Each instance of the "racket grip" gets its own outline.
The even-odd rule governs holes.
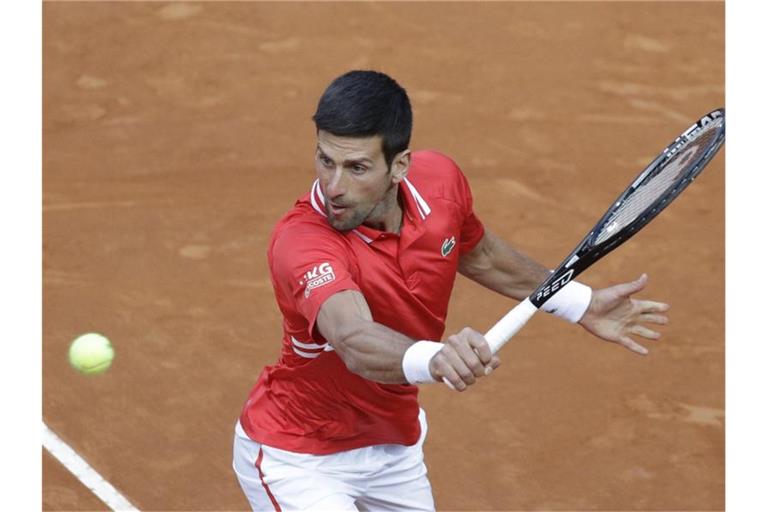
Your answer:
[[[538,310],[538,308],[532,304],[528,298],[526,298],[511,310],[494,325],[484,336],[488,342],[493,354],[495,354],[527,323]],[[451,389],[456,390],[449,381],[443,378],[443,382]]]
[[[494,325],[485,335],[491,349],[494,354],[498,352],[530,319],[536,312],[538,308],[532,304],[528,297],[511,310]]]

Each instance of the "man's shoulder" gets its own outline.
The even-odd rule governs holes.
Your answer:
[[[429,197],[441,198],[458,202],[466,194],[466,178],[458,165],[453,159],[442,153],[432,150],[421,150],[412,152],[411,166],[407,178],[418,190],[422,194]]]
[[[274,248],[278,241],[282,244],[289,244],[300,251],[302,247],[310,247],[320,243],[334,245],[344,245],[345,241],[344,235],[330,226],[325,218],[312,208],[307,202],[299,200],[292,209],[285,213],[275,226],[271,234],[270,246]]]
[[[448,156],[438,151],[432,150],[420,150],[412,152],[411,171],[421,174],[451,174],[461,171],[454,160]]]

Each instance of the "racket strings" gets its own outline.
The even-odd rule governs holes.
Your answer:
[[[641,180],[619,206],[614,213],[604,224],[593,243],[598,245],[608,240],[642,215],[662,197],[679,184],[684,182],[690,172],[704,157],[708,155],[715,141],[722,123],[714,123],[706,127],[677,151],[675,155],[661,163]]]

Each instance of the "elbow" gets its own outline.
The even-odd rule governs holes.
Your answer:
[[[494,268],[492,259],[487,254],[482,254],[481,257],[477,257],[460,262],[459,271],[463,275],[473,280],[477,280],[493,271]]]
[[[402,357],[394,342],[390,344],[382,341],[382,332],[373,321],[364,321],[349,323],[336,327],[333,340],[329,340],[337,354],[350,372],[367,380],[385,384],[402,383],[402,375],[400,370]]]
[[[365,378],[369,378],[369,369],[366,363],[364,355],[359,349],[355,341],[363,332],[362,326],[356,325],[348,325],[346,326],[340,326],[336,332],[331,344],[336,352],[342,360],[349,371]]]
[[[469,262],[471,263],[466,263],[460,266],[459,271],[464,276],[473,280],[476,280],[492,270],[492,266],[484,262]]]
[[[471,279],[476,280],[492,272],[496,266],[495,261],[495,240],[490,233],[486,232],[486,234],[477,247],[473,251],[462,258],[459,263],[459,272],[463,275]]]
[[[339,354],[346,367],[350,372],[359,376],[367,380],[377,381],[377,373],[370,365],[368,361],[358,353],[354,351],[348,351]]]

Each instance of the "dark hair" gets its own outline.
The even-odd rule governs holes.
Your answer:
[[[412,126],[412,111],[406,91],[392,78],[381,72],[356,70],[345,73],[334,80],[325,91],[319,101],[316,112],[313,117],[317,130],[323,130],[337,136],[366,137],[378,135],[382,136],[382,149],[388,168],[396,154],[408,148]]]

